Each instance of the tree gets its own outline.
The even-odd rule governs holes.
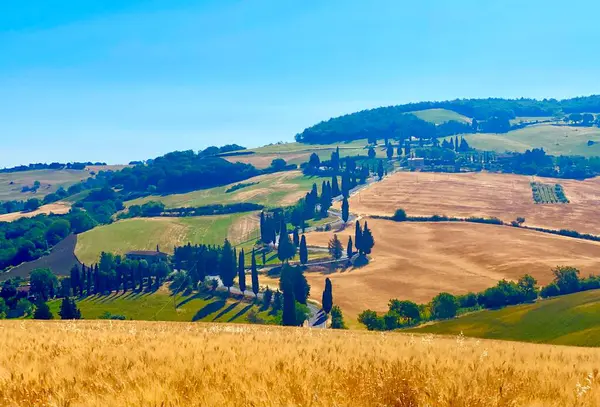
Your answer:
[[[232,248],[231,244],[228,239],[225,239],[221,252],[221,256],[219,262],[219,276],[224,285],[228,288],[229,293],[232,286],[233,286],[235,275],[235,255]]]
[[[538,296],[538,292],[539,290],[537,286],[537,280],[530,275],[526,274],[518,280],[518,285],[523,294],[524,301],[534,301]]]
[[[386,154],[389,161],[390,160],[393,158],[394,150],[393,146],[389,144],[388,145],[386,150]]]
[[[299,253],[300,261],[301,264],[304,265],[308,263],[308,251],[306,239],[305,235],[302,235],[300,243]]]
[[[368,156],[370,159],[374,159],[376,157],[376,153],[373,147],[371,145],[368,150]]]
[[[320,159],[319,157],[316,153],[312,153],[309,159],[309,166],[310,166],[314,168],[319,168],[320,166]]]
[[[343,197],[343,198],[341,210],[342,210],[342,219],[344,223],[348,223],[347,222],[349,218],[349,204],[348,200],[346,196]]]
[[[271,168],[275,171],[283,171],[287,165],[287,163],[284,159],[280,158],[275,158],[277,159],[272,160],[271,164]]]
[[[26,202],[24,206],[24,210],[30,212],[37,210],[41,205],[42,202],[39,199],[35,198],[31,198],[26,201]]]
[[[341,193],[338,183],[338,177],[335,175],[333,175],[332,178],[331,187],[332,185],[332,197],[336,197],[342,194]]]
[[[404,318],[410,326],[420,320],[420,315],[419,308],[417,304],[411,301],[402,301],[395,299],[389,301],[389,311],[397,314],[400,318]]]
[[[401,145],[398,145],[396,152],[396,153],[398,157],[402,157],[403,153],[403,150]]]
[[[70,222],[73,233],[79,234],[92,229],[98,224],[90,215],[87,211],[72,209],[71,211]]]
[[[355,235],[354,244],[357,250],[357,251],[361,252],[361,251],[362,229],[359,220],[356,220],[355,229]]]
[[[407,216],[405,211],[402,209],[397,209],[392,219],[397,222],[402,222],[407,220]]]
[[[43,320],[48,320],[53,319],[53,315],[50,310],[46,302],[42,300],[38,300],[36,303],[36,308],[33,317],[34,319]]]
[[[295,301],[294,294],[293,290],[289,289],[285,289],[283,292],[283,307],[282,324],[285,326],[297,326],[296,317],[296,306]]]
[[[326,278],[325,283],[325,288],[322,295],[322,306],[324,311],[328,314],[329,314],[333,306],[332,287],[332,286],[331,282],[329,278]]]
[[[285,221],[282,218],[279,237],[278,252],[278,256],[279,260],[283,263],[294,257],[296,250],[290,239]]]
[[[256,299],[259,291],[259,281],[257,267],[255,254],[255,250],[254,247],[252,251],[251,266],[251,278],[252,290],[255,295]]]
[[[50,245],[54,245],[58,243],[70,234],[71,228],[69,221],[65,219],[59,219],[52,223],[46,232],[46,239]]]
[[[351,259],[353,255],[353,246],[352,237],[349,236],[347,245],[346,252],[348,259]]]
[[[243,295],[246,289],[245,263],[245,254],[243,248],[239,254],[238,271],[238,278],[239,288],[242,294]]]
[[[297,227],[293,229],[292,237],[293,245],[297,248],[299,247],[300,243],[299,231]]]
[[[302,304],[306,304],[308,298],[310,293],[310,286],[303,272],[303,267],[293,267],[285,263],[281,270],[280,281],[280,289],[283,291],[287,290],[292,290],[296,301]]]
[[[332,307],[331,312],[331,328],[334,329],[347,329],[344,321],[342,311],[337,305]]]
[[[343,247],[341,242],[338,238],[337,234],[334,234],[333,238],[329,241],[328,245],[328,249],[329,253],[335,260],[339,260],[342,257],[343,253]]]
[[[67,297],[62,300],[61,305],[59,312],[60,317],[64,320],[75,319],[81,319],[81,313],[76,304],[74,299]]]
[[[9,309],[4,298],[0,297],[0,320],[5,319],[9,310]]]
[[[366,326],[368,330],[384,330],[384,323],[383,319],[379,317],[375,311],[369,310],[364,310],[358,317],[358,321]]]
[[[446,319],[453,318],[456,316],[458,309],[458,302],[455,296],[449,293],[443,292],[434,297],[431,303],[431,311],[433,319]]]
[[[30,279],[30,293],[37,298],[40,298],[46,301],[54,296],[58,288],[58,278],[48,269],[36,269],[31,272]]]
[[[384,169],[383,162],[384,161],[380,160],[378,162],[377,174],[380,180],[383,178],[384,174]]]
[[[17,303],[15,308],[19,316],[28,316],[32,313],[33,309],[33,305],[29,300],[25,298],[21,298]]]
[[[571,267],[563,267],[559,266],[552,270],[555,277],[554,281],[558,287],[561,295],[572,293],[579,291],[580,285],[579,275],[580,273],[578,269]]]
[[[374,248],[375,242],[373,236],[369,228],[368,227],[366,220],[365,223],[364,228],[361,235],[361,247],[362,253],[367,254],[367,255],[371,253],[373,246]]]
[[[271,301],[273,296],[273,292],[268,286],[267,288],[263,294],[263,301],[262,308],[265,310],[269,308],[271,304]]]
[[[281,291],[277,290],[273,295],[273,300],[272,309],[273,313],[277,313],[278,312],[282,309],[283,305],[283,300]]]

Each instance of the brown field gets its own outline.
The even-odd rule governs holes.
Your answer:
[[[583,276],[597,271],[600,264],[600,243],[564,237],[510,227],[469,223],[399,223],[383,220],[367,219],[376,241],[370,264],[363,268],[328,274],[322,272],[306,274],[311,286],[311,295],[320,300],[325,277],[332,279],[335,303],[354,321],[359,313],[368,308],[378,311],[386,311],[388,300],[393,298],[413,300],[419,303],[427,302],[438,293],[445,291],[455,294],[462,294],[472,291],[479,291],[492,286],[501,279],[517,279],[527,273],[533,275],[542,285],[552,280],[551,268],[560,265],[571,265],[581,269]],[[314,232],[307,235],[307,240],[310,245],[326,246],[333,232]],[[349,234],[354,234],[354,227],[349,227],[338,235],[345,247]]]
[[[591,349],[467,339],[460,336],[449,338],[391,333],[356,332],[242,325],[121,321],[1,321],[0,340],[4,349],[0,354],[0,404],[10,406],[68,406],[75,407],[164,406],[267,406],[314,406],[477,407],[533,407],[600,406],[600,352]]]
[[[290,163],[303,162],[307,161],[310,156],[311,152],[302,152],[298,153],[290,153],[268,154],[256,154],[222,157],[232,163],[239,162],[247,164],[251,164],[257,168],[262,169],[269,167],[274,159],[281,158]]]
[[[119,171],[125,168],[131,167],[133,166],[129,165],[118,164],[116,165],[101,165],[97,166],[95,165],[87,166],[86,169],[88,171],[98,172],[101,171]]]
[[[460,217],[478,216],[485,217],[496,217],[509,222],[520,216],[526,219],[525,225],[557,229],[571,229],[583,233],[600,234],[600,177],[583,181],[555,179],[506,174],[482,173],[447,174],[438,173],[398,172],[381,181],[370,186],[351,198],[350,203],[350,210],[355,213],[366,215],[392,215],[397,208],[403,208],[409,216],[428,216],[436,214]],[[533,179],[548,184],[561,184],[570,203],[562,205],[552,204],[537,204],[533,202],[530,183]]]
[[[19,212],[11,213],[0,215],[0,222],[10,222],[26,217],[33,217],[42,214],[51,214],[51,213],[59,215],[68,213],[71,208],[70,204],[64,203],[55,203],[41,206],[38,210],[30,212]]]

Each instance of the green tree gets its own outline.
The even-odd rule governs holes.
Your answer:
[[[389,311],[396,313],[399,317],[405,319],[409,325],[411,325],[420,321],[420,315],[419,308],[417,304],[411,301],[406,300],[402,301],[395,299],[389,301]]]
[[[363,253],[367,255],[371,253],[373,246],[374,248],[375,242],[373,236],[370,230],[366,221],[365,222],[364,229],[363,229],[361,237],[361,248]]]
[[[263,303],[262,307],[265,311],[266,310],[270,307],[273,296],[273,292],[268,286],[267,288],[263,294]]]
[[[386,153],[388,160],[391,160],[393,158],[394,150],[393,146],[390,144],[388,144],[387,148]]]
[[[402,222],[407,220],[407,216],[405,211],[402,209],[397,209],[393,217],[393,220],[397,222]]]
[[[46,232],[46,239],[50,245],[54,245],[58,243],[70,234],[71,228],[69,221],[65,219],[60,219],[53,222],[50,226]]]
[[[69,217],[72,231],[76,234],[79,234],[92,229],[97,225],[97,222],[91,217],[87,211],[83,211],[78,209],[72,209]]]
[[[256,261],[255,251],[254,247],[252,251],[251,266],[251,278],[252,290],[255,295],[256,298],[258,298],[259,286],[259,280]]]
[[[342,194],[341,193],[338,183],[338,177],[335,175],[333,175],[332,178],[332,196],[335,197],[336,197]]]
[[[348,259],[351,259],[353,255],[353,243],[352,238],[353,237],[349,236],[347,245],[346,252]]]
[[[278,312],[282,309],[283,305],[283,300],[281,291],[277,290],[273,295],[273,300],[272,309],[273,313],[277,313]]]
[[[60,317],[64,320],[77,319],[81,319],[81,313],[76,304],[74,299],[67,297],[62,300],[61,305],[59,312]]]
[[[355,235],[354,244],[357,250],[358,251],[362,253],[361,248],[362,233],[362,229],[359,220],[356,220],[355,227]]]
[[[21,298],[17,303],[15,308],[17,312],[20,316],[29,316],[33,312],[34,308],[33,304],[27,299],[25,298]]]
[[[558,287],[561,295],[577,292],[580,289],[579,270],[573,267],[565,267],[559,266],[552,270],[555,277],[554,281]]]
[[[368,150],[368,156],[370,159],[374,159],[376,157],[376,153],[373,147],[371,145]]]
[[[446,319],[453,318],[456,316],[458,309],[458,302],[455,296],[449,293],[443,292],[434,297],[431,303],[431,311],[433,319]]]
[[[297,248],[299,247],[300,243],[299,231],[297,227],[293,229],[292,238],[293,245]]]
[[[367,327],[368,330],[383,330],[385,326],[384,323],[383,318],[378,317],[377,312],[370,310],[364,310],[358,317],[358,321]]]
[[[232,248],[231,244],[228,239],[225,239],[221,252],[221,256],[219,262],[219,276],[224,285],[228,288],[228,293],[230,290],[233,285],[236,272],[235,263],[235,255]]]
[[[305,235],[302,235],[300,243],[299,253],[300,261],[301,264],[304,265],[308,263],[308,251],[306,239]]]
[[[285,220],[281,220],[281,225],[279,237],[278,252],[278,256],[279,260],[283,263],[288,261],[294,257],[296,251],[287,231]]]
[[[285,326],[297,326],[296,315],[296,306],[293,289],[285,289],[283,292],[283,307],[282,324]]]
[[[305,276],[304,275],[302,267],[293,267],[287,264],[282,267],[280,278],[280,290],[285,291],[286,289],[294,291],[295,300],[305,305],[310,293],[310,286]]]
[[[322,295],[322,306],[324,311],[328,314],[329,314],[333,306],[332,287],[332,286],[331,282],[329,278],[326,278],[325,283],[325,288]]]
[[[384,161],[380,160],[378,162],[377,174],[380,180],[382,179],[384,174],[384,169],[383,162]]]
[[[343,253],[343,247],[341,242],[338,238],[337,234],[334,234],[333,238],[329,241],[328,245],[328,249],[329,253],[335,260],[339,260],[342,257]]]
[[[246,289],[245,263],[245,254],[243,248],[239,254],[238,269],[238,278],[239,288],[243,295]]]
[[[319,168],[320,166],[320,159],[319,157],[316,153],[312,153],[309,159],[309,166],[310,166],[314,168]]]
[[[39,199],[35,198],[30,198],[25,202],[24,209],[26,211],[31,212],[36,210],[40,207],[42,203]]]
[[[58,289],[58,278],[48,269],[36,269],[31,272],[30,279],[30,293],[37,298],[40,298],[46,301],[50,298],[54,297]]]
[[[348,200],[346,196],[343,197],[343,198],[341,210],[342,210],[342,219],[344,223],[348,223],[347,222],[349,218],[349,204]]]
[[[538,293],[539,289],[537,285],[537,280],[530,275],[526,274],[518,280],[518,285],[523,294],[524,301],[534,301],[538,297]]]
[[[47,303],[42,300],[38,300],[36,303],[36,308],[34,313],[33,316],[34,319],[43,320],[49,320],[54,318],[54,317],[49,308],[47,304]]]
[[[0,297],[0,320],[3,319],[5,319],[9,310],[8,306],[7,306],[4,298]]]
[[[347,329],[347,328],[344,321],[342,311],[337,305],[332,307],[331,312],[331,328],[334,329]]]

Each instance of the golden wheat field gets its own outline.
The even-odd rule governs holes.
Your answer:
[[[462,337],[447,338],[390,333],[378,333],[256,326],[115,321],[3,321],[0,325],[0,404],[4,406],[336,406],[456,407],[532,406],[600,406],[600,351],[593,349],[562,347],[469,339]]]

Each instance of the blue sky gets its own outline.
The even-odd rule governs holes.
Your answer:
[[[35,162],[88,160],[118,163],[153,157],[175,149],[194,149],[234,142],[251,147],[289,139],[306,127],[333,116],[373,107],[417,101],[472,97],[566,97],[600,93],[600,37],[597,27],[600,3],[575,1],[569,3],[537,0],[476,1],[472,0],[372,1],[337,0],[317,1],[256,0],[236,1],[134,0],[1,0],[0,11],[0,167]]]

